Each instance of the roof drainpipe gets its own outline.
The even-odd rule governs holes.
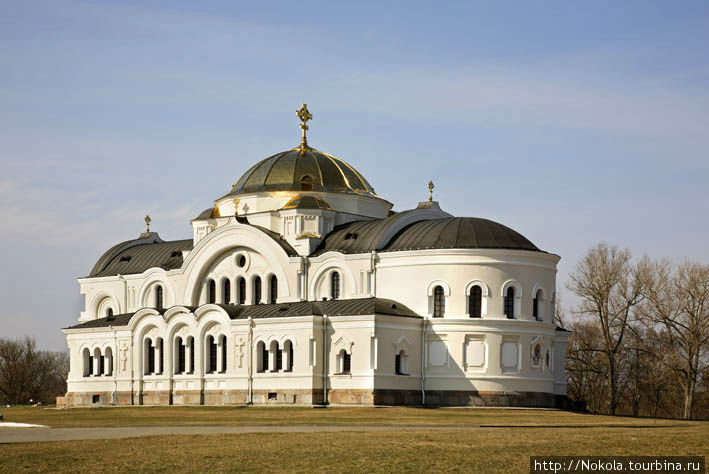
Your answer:
[[[118,355],[118,347],[117,342],[116,329],[111,325],[109,325],[110,330],[112,330],[114,338],[114,349],[112,349],[111,358],[111,373],[113,380],[113,391],[111,395],[111,405],[117,405],[117,396],[116,398],[117,387],[116,370],[114,369],[116,358]]]
[[[248,336],[248,395],[247,404],[252,406],[253,402],[253,324],[253,318],[250,316],[248,320],[249,331]]]
[[[327,384],[328,382],[327,378],[328,368],[328,358],[327,335],[327,326],[328,316],[323,314],[322,318],[323,334],[322,333],[323,341],[322,343],[323,349],[322,348],[323,358],[323,406],[328,406],[328,388]]]
[[[426,352],[425,337],[427,328],[427,324],[426,317],[422,317],[422,322],[421,350],[420,353],[422,354],[421,359],[421,385],[422,405],[425,406],[426,405],[425,394],[425,372],[426,356],[427,356]]]

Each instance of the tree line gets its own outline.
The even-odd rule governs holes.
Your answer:
[[[691,261],[676,264],[666,260],[654,261],[646,257],[633,261],[630,251],[601,243],[591,249],[580,259],[571,275],[567,287],[578,299],[578,304],[570,310],[571,316],[557,303],[557,323],[572,331],[567,354],[568,395],[571,399],[585,401],[590,412],[690,419],[709,418],[709,265]]]
[[[22,339],[16,339],[0,338],[0,406],[36,403],[47,404],[55,404],[57,396],[64,396],[67,388],[66,381],[69,369],[69,355],[65,352],[52,352],[37,349],[34,338],[26,337]]]

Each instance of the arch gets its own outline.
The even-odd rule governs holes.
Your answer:
[[[503,301],[503,313],[507,319],[515,319],[519,318],[521,314],[522,288],[518,282],[514,280],[508,280],[503,284],[501,294]]]
[[[247,290],[245,277],[239,276],[237,279],[236,289],[237,293],[237,302],[242,305],[246,303],[246,296]]]
[[[536,283],[533,287],[532,292],[532,296],[536,295],[541,290],[543,299],[546,300],[547,298],[547,292],[543,285],[540,283]]]
[[[487,305],[488,299],[491,295],[491,291],[486,283],[480,280],[471,280],[466,286],[465,292],[466,298],[466,313],[471,317],[482,317],[487,315],[488,311]],[[477,305],[472,305],[473,301],[473,297],[477,298],[477,295],[471,294],[475,292],[474,288],[479,288],[480,292],[479,307],[479,313],[472,310],[478,310]]]
[[[104,360],[100,348],[96,347],[93,351],[93,375],[98,376],[103,375],[104,369]]]
[[[217,364],[218,360],[217,351],[217,345],[214,335],[208,334],[205,339],[205,354],[204,373],[208,374],[212,374],[217,372]]]
[[[114,312],[113,308],[109,307],[108,307],[106,311],[106,317],[108,318],[112,318],[114,316]]]
[[[113,352],[112,347],[109,346],[104,349],[104,374],[108,376],[113,376]]]
[[[251,300],[251,304],[256,305],[261,304],[263,296],[262,287],[263,289],[262,280],[260,275],[253,275],[251,278],[251,289],[252,287],[251,296],[252,294]]]
[[[173,374],[184,374],[186,370],[186,343],[181,336],[176,336],[173,340],[173,348],[174,346],[173,355],[174,362],[173,365]]]
[[[266,371],[268,367],[268,352],[265,348],[265,341],[258,341],[256,344],[256,354],[257,368],[257,372],[262,373]]]
[[[224,277],[221,279],[220,286],[222,291],[221,300],[224,304],[231,304],[231,281],[228,277]]]
[[[155,306],[155,289],[158,284],[162,286],[163,290],[163,307],[170,307],[176,300],[175,294],[169,279],[167,278],[165,270],[158,268],[153,268],[145,272],[146,278],[143,282],[138,292],[138,297],[136,301],[137,305],[142,308],[151,308]]]
[[[427,288],[427,296],[433,296],[433,292],[436,286],[440,286],[443,288],[445,297],[449,297],[451,294],[451,290],[448,284],[441,280],[435,280],[430,282]]]
[[[340,299],[340,282],[341,278],[338,270],[334,270],[330,272],[330,299],[335,300]]]
[[[294,351],[293,349],[294,345],[291,339],[286,339],[283,345],[283,372],[293,372],[294,359],[293,361]]]
[[[289,256],[284,249],[269,236],[262,231],[252,226],[235,222],[220,227],[209,233],[206,237],[202,238],[187,256],[182,266],[185,276],[185,286],[184,301],[194,304],[198,301],[201,283],[207,270],[212,262],[225,252],[238,247],[247,249],[260,254],[272,264],[272,271],[278,278],[280,285],[279,292],[282,297],[290,296],[290,288],[285,269],[289,264]]]
[[[274,274],[270,274],[267,279],[268,285],[268,303],[273,304],[277,303],[278,297],[278,279]]]
[[[83,376],[88,377],[92,375],[93,369],[93,362],[90,350],[87,348],[83,348],[81,352],[82,352],[83,364]]]
[[[314,301],[318,301],[325,297],[330,297],[329,287],[326,278],[329,278],[330,272],[335,270],[340,273],[340,294],[343,299],[348,296],[355,296],[357,289],[355,276],[345,261],[344,255],[332,251],[322,255],[326,257],[319,268],[315,271],[310,279],[309,288],[309,300]]]
[[[155,306],[153,306],[157,309],[163,309],[164,307],[164,290],[162,284],[159,283],[155,285],[155,289],[154,293],[155,295]]]
[[[394,362],[395,368],[395,375],[408,375],[408,355],[405,349],[401,348],[398,352],[395,353],[395,358]]]
[[[351,353],[347,352],[346,348],[342,348],[337,354],[337,366],[338,374],[351,374]]]
[[[207,295],[207,304],[214,304],[217,302],[216,287],[216,283],[214,279],[210,278],[207,281],[207,289],[206,287]]]
[[[276,372],[281,370],[282,364],[282,354],[280,348],[279,342],[276,340],[272,340],[269,345],[269,361],[268,366],[270,372]]]
[[[114,312],[121,313],[122,308],[117,297],[109,291],[102,291],[94,295],[90,306],[92,319],[96,319],[102,317],[106,312],[108,308],[112,308]]]

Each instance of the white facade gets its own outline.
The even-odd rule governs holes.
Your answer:
[[[557,330],[554,319],[557,256],[534,249],[500,248],[463,242],[465,248],[445,248],[437,243],[411,250],[401,250],[408,229],[423,222],[470,226],[479,234],[495,223],[479,220],[455,221],[434,202],[422,203],[419,208],[389,216],[391,204],[377,196],[360,193],[286,189],[229,194],[215,201],[215,208],[192,221],[193,241],[164,242],[152,232],[108,250],[89,277],[78,279],[86,303],[77,325],[65,330],[71,357],[66,404],[227,404],[260,403],[334,404],[553,405],[566,393],[565,358],[568,332]],[[320,208],[287,204],[303,197],[317,198]],[[370,239],[359,248],[332,249],[357,239]],[[438,240],[464,235],[445,228]],[[349,228],[358,229],[335,239]]]

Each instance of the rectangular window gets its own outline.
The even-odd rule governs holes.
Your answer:
[[[182,374],[183,373],[185,372],[185,360],[186,360],[185,356],[186,348],[184,344],[180,343],[178,347],[178,373]]]
[[[217,361],[217,346],[213,339],[210,339],[209,352],[209,368],[208,373],[213,373],[216,371]]]
[[[402,374],[401,369],[401,356],[400,354],[396,354],[395,357],[395,374],[400,375]]]

